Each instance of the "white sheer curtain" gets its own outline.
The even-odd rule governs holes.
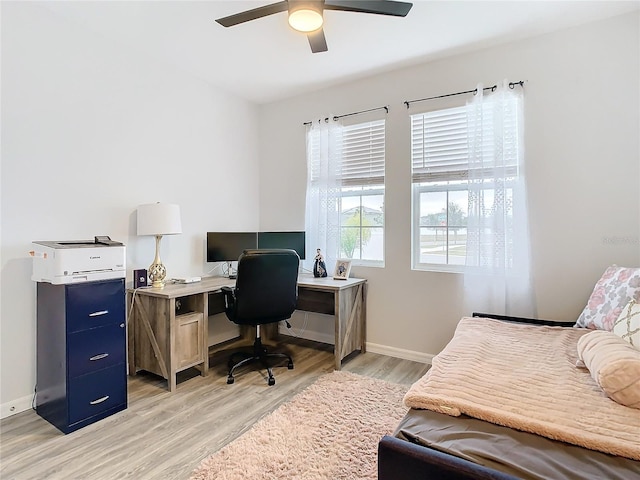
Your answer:
[[[327,120],[314,121],[307,129],[307,184],[305,226],[306,236],[306,264],[312,266],[316,253],[317,247],[321,249],[329,275],[331,275],[333,266],[339,255],[340,221],[341,163],[342,139],[342,125],[340,121],[331,120],[332,116]]]
[[[467,103],[469,154],[469,200],[466,266],[464,280],[466,310],[532,317],[536,317],[535,298],[531,276],[528,219],[524,171],[523,118],[523,88],[510,86],[506,80],[491,93],[483,94],[483,86],[478,84],[476,96]]]

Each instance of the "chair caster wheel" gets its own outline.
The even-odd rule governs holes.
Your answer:
[[[271,386],[275,385],[275,379],[274,377],[270,377],[268,380],[268,385]]]
[[[294,368],[293,362],[289,362],[287,366],[287,368],[291,370],[292,369]]]
[[[233,376],[229,376],[227,379],[227,384],[233,384],[234,382],[234,378]]]

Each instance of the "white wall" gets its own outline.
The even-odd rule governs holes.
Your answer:
[[[30,280],[31,261],[27,253],[33,240],[56,240],[89,239],[96,235],[109,235],[127,245],[127,280],[130,285],[134,268],[147,268],[153,259],[155,244],[152,237],[136,238],[135,211],[138,204],[162,201],[180,204],[184,234],[162,239],[162,259],[170,274],[201,275],[208,269],[203,257],[206,230],[257,229],[259,214],[257,106],[134,53],[101,37],[81,29],[28,2],[2,2],[2,60],[1,295],[0,349],[2,417],[13,407],[20,411],[30,406],[35,383],[35,284]]]
[[[386,170],[386,268],[353,268],[352,274],[369,279],[367,341],[372,349],[410,358],[430,357],[446,344],[464,311],[461,275],[412,271],[410,252],[410,182],[409,115],[402,101],[473,89],[479,81],[489,86],[507,77],[512,81],[526,80],[526,155],[535,281],[539,317],[563,320],[576,320],[597,280],[608,264],[640,266],[640,228],[639,65],[640,57],[639,12],[499,47],[384,74],[261,107],[261,229],[285,227],[300,228],[304,223],[305,179],[305,121],[387,105],[391,108],[387,117]],[[319,317],[311,327],[330,332],[333,324]],[[424,104],[415,104],[409,114],[429,107]],[[302,319],[297,316],[295,326],[300,327]]]

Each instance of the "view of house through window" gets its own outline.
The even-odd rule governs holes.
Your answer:
[[[366,187],[359,188],[343,188],[340,205],[341,214],[340,251],[341,257],[361,260],[382,261],[384,252],[384,188]]]
[[[418,196],[419,220],[420,263],[464,265],[466,256],[468,201],[468,190],[456,190],[455,185],[451,185],[445,190],[423,185],[415,188]]]

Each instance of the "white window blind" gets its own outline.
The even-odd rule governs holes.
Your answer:
[[[412,183],[427,183],[466,180],[469,176],[469,158],[472,153],[469,148],[468,129],[469,120],[466,107],[463,106],[419,114],[411,115]],[[482,107],[482,131],[483,141],[473,143],[481,146],[480,158],[481,162],[476,166],[480,171],[476,172],[478,177],[483,177],[483,167],[493,171],[495,140],[494,135],[493,106],[490,102]],[[517,174],[518,157],[514,155],[505,159],[509,176]],[[516,116],[508,116],[503,119],[504,125],[501,130],[506,132],[517,131],[512,123],[516,121]],[[501,144],[504,151],[515,150],[513,136],[506,135]]]
[[[411,120],[412,160],[412,183],[420,183],[457,180],[467,178],[468,168],[467,116],[465,106],[412,115]]]
[[[343,132],[341,145],[342,151],[342,159],[340,177],[342,186],[384,185],[385,167],[385,120],[380,120],[343,127]]]

